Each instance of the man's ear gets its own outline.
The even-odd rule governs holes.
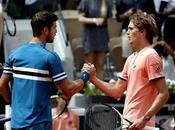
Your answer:
[[[46,27],[44,27],[42,32],[45,34],[48,34],[49,30],[48,31],[48,27],[44,26]]]
[[[144,35],[145,37],[146,33],[146,30],[144,29],[142,30],[140,30],[142,37]]]

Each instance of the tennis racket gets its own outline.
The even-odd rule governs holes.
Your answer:
[[[53,113],[52,111],[53,115],[52,113],[52,120],[54,120],[64,113],[64,112],[67,108],[67,104],[68,104],[65,98],[62,97],[57,95],[53,95],[52,97],[51,95],[51,105]],[[4,123],[9,121],[12,119],[9,117],[2,116],[4,117],[0,117],[0,124],[4,124]]]
[[[4,124],[6,122],[10,121],[12,119],[9,117],[6,118],[4,114],[4,116],[0,118],[0,124]]]
[[[66,109],[67,109],[67,105],[68,105],[67,101],[64,97],[56,95],[52,95],[51,97],[51,101],[52,113],[52,120],[54,120],[63,114]]]
[[[87,108],[85,116],[85,121],[86,127],[92,130],[127,130],[127,129],[132,122],[131,122],[124,118],[123,117],[118,110],[111,106],[107,104],[94,104]],[[123,120],[123,119],[126,120],[127,123],[125,124]]]
[[[121,113],[114,107],[108,104],[94,104],[87,108],[87,110],[85,116],[85,120],[86,128],[88,128],[92,130],[127,130],[132,123],[132,122],[123,117]],[[159,130],[159,128],[151,127],[149,126],[145,126],[144,130]]]

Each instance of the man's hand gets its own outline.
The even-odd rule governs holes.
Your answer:
[[[90,63],[85,63],[82,68],[81,71],[81,72],[85,72],[89,73],[89,79],[91,82],[91,78],[92,80],[96,75],[96,69],[94,65]]]
[[[89,69],[90,76],[89,80],[92,81],[90,80],[94,78],[95,76],[96,78],[96,69],[93,63],[92,65],[91,63],[90,67],[90,71]]]
[[[104,22],[104,18],[93,18],[93,22],[98,26],[101,26],[103,23]]]
[[[137,10],[133,8],[132,8],[128,10],[123,14],[128,17],[129,17],[134,14]]]
[[[146,123],[147,122],[143,119],[145,118],[141,118],[139,119],[132,123],[134,124],[130,125],[129,129],[127,130],[141,130],[145,127]]]
[[[89,75],[90,69],[91,64],[89,63],[85,63],[82,68],[81,71],[81,77],[80,77],[83,81],[85,85],[89,79]]]
[[[83,72],[85,72],[89,73],[90,69],[91,63],[85,63],[82,68],[81,70],[81,74]]]

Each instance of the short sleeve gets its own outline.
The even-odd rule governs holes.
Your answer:
[[[129,62],[129,58],[128,58],[125,63],[122,71],[120,75],[119,76],[120,79],[127,81],[128,79],[128,70]]]
[[[148,74],[149,81],[150,80],[155,80],[153,79],[163,78],[164,76],[163,68],[163,64],[161,59],[160,56],[159,56],[156,54],[152,54],[150,55],[149,55],[146,61],[146,71]]]
[[[12,67],[13,62],[12,55],[14,53],[11,53],[7,59],[3,66],[3,74],[6,74],[12,76],[13,72],[12,70],[13,66]]]
[[[88,11],[88,7],[87,0],[81,0],[81,1],[78,7],[79,12],[87,12]]]
[[[127,81],[128,79],[128,75],[130,74],[128,74],[131,68],[129,67],[132,65],[130,65],[132,62],[133,57],[134,59],[134,53],[128,57],[125,63],[122,71],[119,77],[119,78]]]
[[[50,66],[50,70],[51,76],[54,82],[57,82],[62,80],[67,79],[67,74],[66,74],[62,65],[62,63],[59,56],[55,53],[51,53],[51,55],[49,55],[48,60]]]

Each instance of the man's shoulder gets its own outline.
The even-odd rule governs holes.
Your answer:
[[[147,46],[144,50],[143,48],[142,54],[151,55],[149,54],[154,54],[158,55],[158,54],[154,48],[150,46],[148,48]]]
[[[16,48],[13,48],[10,52],[10,54],[13,54],[21,50],[23,50],[23,49],[26,45],[26,43],[23,43],[22,45]]]
[[[143,58],[144,56],[148,59],[153,60],[158,59],[156,60],[161,60],[161,58],[154,48],[148,48],[148,49],[144,51]]]

